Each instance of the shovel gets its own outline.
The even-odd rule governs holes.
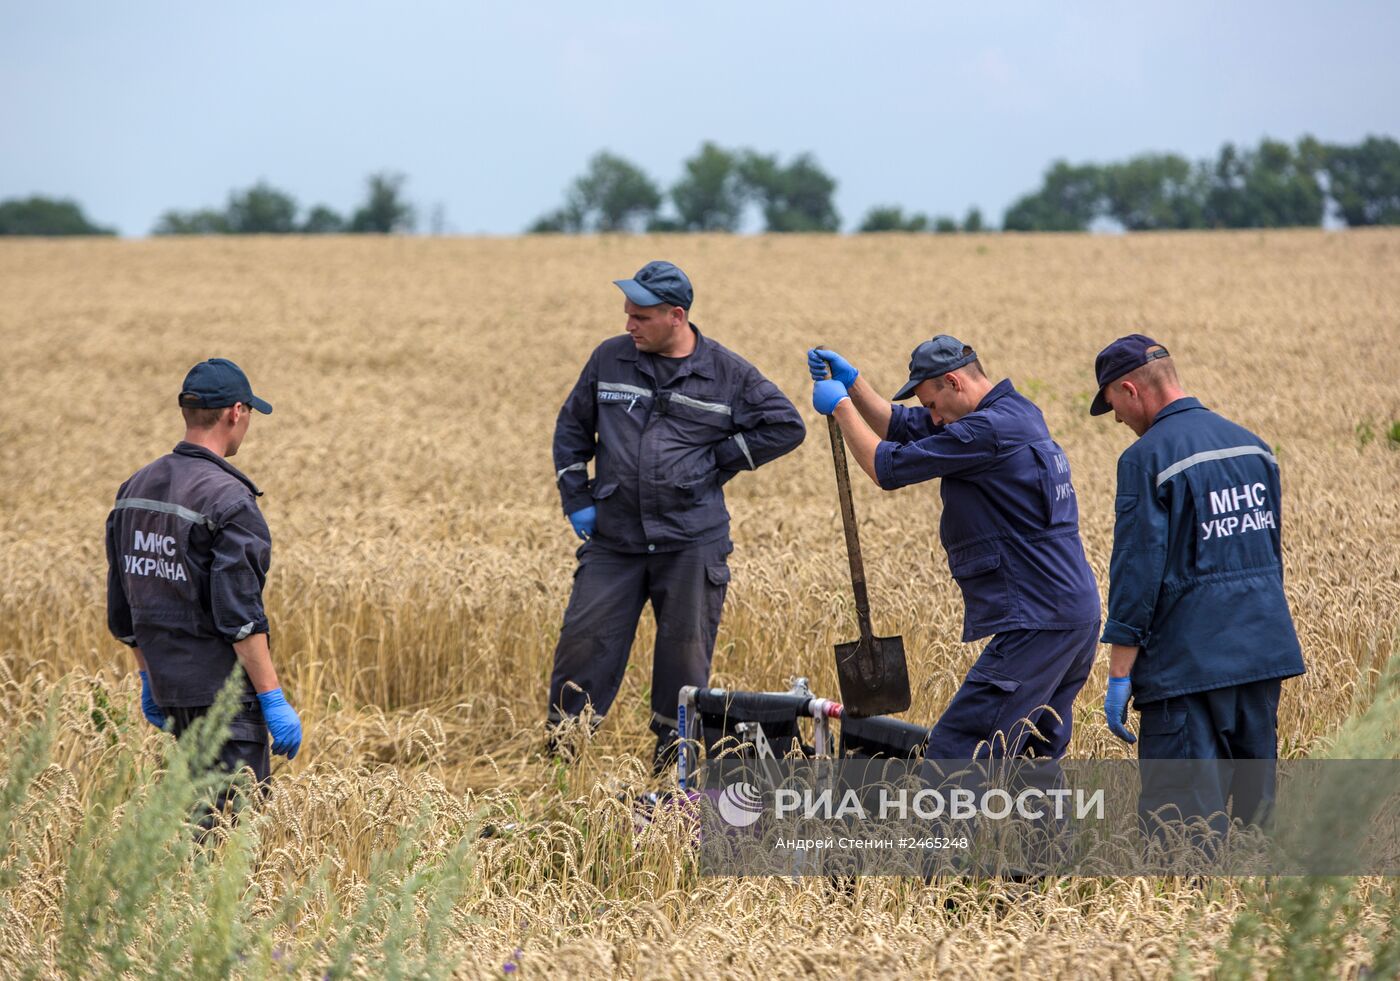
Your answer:
[[[842,434],[834,416],[828,416],[828,421],[860,635],[859,641],[835,645],[838,675],[844,714],[860,717],[903,712],[912,704],[902,637],[875,637],[872,630],[866,582],[854,511],[848,466]]]

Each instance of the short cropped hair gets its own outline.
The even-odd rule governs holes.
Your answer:
[[[211,408],[182,406],[181,411],[187,427],[193,429],[205,430],[213,428],[219,420],[228,407],[218,408]]]
[[[1172,358],[1168,355],[1147,362],[1127,374],[1123,380],[1131,380],[1139,386],[1160,389],[1167,386],[1180,386],[1180,380]],[[1147,349],[1146,353],[1150,354],[1165,350],[1160,344]]]
[[[985,378],[986,374],[981,364],[980,359],[975,359],[957,370],[964,370],[969,372],[973,377],[980,378]],[[937,380],[939,390],[947,385],[945,379],[947,373],[945,375],[937,376]],[[962,352],[963,357],[973,354],[973,350],[970,346],[964,345]]]

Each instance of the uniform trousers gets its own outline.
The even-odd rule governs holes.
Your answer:
[[[1071,630],[1015,630],[998,633],[989,642],[931,732],[925,758],[932,760],[967,760],[991,757],[1031,756],[1058,759],[1064,755],[1071,736],[1073,702],[1092,670],[1098,645],[1098,624]]]
[[[259,703],[253,702],[242,705],[229,723],[229,736],[220,746],[212,765],[214,770],[232,775],[244,768],[250,769],[260,791],[265,793],[270,779],[270,757],[267,727]],[[177,739],[183,737],[195,721],[208,713],[211,706],[171,707],[162,709],[172,722],[172,731]],[[206,827],[211,825],[214,813],[223,813],[234,794],[232,780],[218,792],[202,824]]]
[[[716,636],[730,575],[727,560],[733,544],[727,538],[671,552],[629,553],[611,550],[591,540],[578,549],[579,561],[555,654],[548,694],[548,715],[551,725],[579,716],[590,703],[596,718],[606,715],[619,691],[642,609],[650,601],[657,625],[653,656],[650,727],[657,736],[657,766],[676,741],[678,692],[683,685],[707,685]]]
[[[1277,752],[1277,713],[1282,679],[1270,679],[1134,704],[1140,714],[1139,747],[1141,791],[1137,813],[1149,832],[1164,820],[1206,818],[1218,832],[1224,829],[1223,815],[1228,814],[1246,823],[1263,823],[1274,800]]]

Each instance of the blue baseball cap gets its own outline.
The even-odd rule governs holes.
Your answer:
[[[1090,407],[1090,414],[1095,416],[1108,413],[1111,409],[1104,395],[1104,389],[1110,383],[1151,361],[1170,356],[1167,349],[1151,338],[1141,334],[1131,334],[1119,338],[1103,349],[1096,358],[1095,369],[1099,389]]]
[[[908,398],[919,383],[928,379],[938,377],[971,363],[977,359],[977,354],[961,341],[949,335],[941,334],[918,345],[911,354],[909,381],[893,396],[892,401],[900,401]],[[965,347],[969,352],[964,354]]]
[[[680,268],[669,262],[660,260],[650,262],[640,269],[632,279],[614,281],[630,301],[640,306],[652,306],[667,304],[689,310],[693,301],[693,288],[687,276]]]
[[[272,405],[253,395],[247,375],[232,361],[222,358],[213,358],[195,365],[185,377],[179,397],[179,406],[194,408],[224,408],[240,402],[265,414],[272,413]]]

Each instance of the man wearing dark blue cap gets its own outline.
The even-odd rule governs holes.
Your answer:
[[[564,512],[583,545],[554,660],[547,700],[552,746],[557,725],[580,715],[590,703],[596,719],[607,713],[620,686],[641,610],[650,601],[657,623],[651,691],[651,728],[658,738],[653,764],[658,771],[671,760],[677,738],[677,693],[683,685],[705,686],[729,577],[729,518],[722,487],[739,472],[752,470],[794,449],[804,437],[804,424],[789,400],[751,364],[704,335],[688,320],[694,294],[687,275],[670,262],[649,262],[632,279],[615,281],[625,296],[626,333],[606,340],[593,351],[559,413],[554,436],[554,465]]]
[[[1115,534],[1110,570],[1109,607],[1102,642],[1112,645],[1105,708],[1109,728],[1126,743],[1138,741],[1124,726],[1130,696],[1140,714],[1139,759],[1275,759],[1277,710],[1282,679],[1304,673],[1304,663],[1283,587],[1279,465],[1262,439],[1209,410],[1183,390],[1168,350],[1146,335],[1134,334],[1117,339],[1099,354],[1095,366],[1099,390],[1089,411],[1094,415],[1112,414],[1139,437],[1118,459]],[[1272,765],[1238,770],[1204,770],[1185,793],[1168,768],[1143,767],[1140,812],[1146,817],[1168,804],[1191,816],[1211,816],[1233,799],[1235,816],[1247,822],[1266,813],[1274,794]]]
[[[1093,666],[1100,615],[1099,594],[1079,537],[1077,505],[1067,457],[1048,432],[1041,411],[1005,380],[992,384],[973,349],[949,335],[938,335],[914,349],[908,380],[893,397],[896,402],[916,395],[923,410],[896,405],[880,397],[852,364],[835,352],[815,348],[807,353],[817,411],[835,417],[856,462],[881,487],[887,491],[939,477],[943,508],[939,533],[965,604],[963,642],[993,636],[933,729],[925,755],[933,760],[966,760],[985,754],[1061,758],[1071,736],[1072,704]]]
[[[232,672],[241,664],[246,674],[244,703],[233,719],[217,763],[228,772],[249,767],[261,784],[269,778],[268,735],[272,735],[272,752],[294,758],[301,744],[301,721],[284,696],[271,660],[262,590],[270,562],[271,536],[255,500],[262,492],[225,458],[235,455],[247,434],[252,412],[271,413],[271,405],[254,395],[244,371],[228,359],[216,358],[195,365],[186,376],[178,400],[186,425],[185,437],[172,452],[141,469],[121,486],[106,525],[109,630],[131,650],[140,670],[142,712],[151,724],[180,736],[210,707]]]

